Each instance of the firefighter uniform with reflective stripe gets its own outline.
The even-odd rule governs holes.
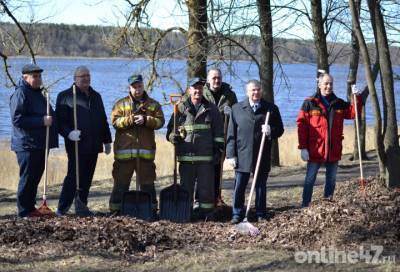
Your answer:
[[[111,119],[116,132],[114,144],[114,161],[112,174],[114,181],[114,185],[110,200],[110,210],[113,212],[120,210],[123,193],[129,190],[130,182],[134,171],[139,179],[140,190],[148,192],[152,195],[152,201],[155,209],[157,205],[157,202],[155,194],[154,183],[156,176],[154,160],[156,150],[155,135],[154,130],[160,129],[165,124],[164,116],[160,104],[151,98],[144,92],[141,101],[135,101],[131,95],[118,100],[113,107]],[[144,124],[140,125],[135,125],[134,120],[135,115],[140,115],[144,116]],[[137,164],[136,159],[139,159],[139,172],[136,168]]]
[[[178,129],[182,138],[180,142],[176,144],[177,159],[179,162],[179,171],[182,185],[189,193],[193,199],[194,186],[196,181],[199,195],[199,201],[200,209],[205,211],[214,209],[214,161],[217,154],[223,147],[223,130],[221,118],[216,106],[203,98],[202,102],[198,105],[194,106],[189,98],[179,104],[176,120]],[[173,137],[173,121],[174,117],[172,116],[168,124],[167,139],[171,141],[171,137]]]

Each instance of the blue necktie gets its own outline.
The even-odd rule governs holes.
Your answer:
[[[254,112],[256,112],[257,108],[258,108],[258,104],[253,104],[253,106],[252,107]]]

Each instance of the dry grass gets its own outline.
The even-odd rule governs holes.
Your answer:
[[[303,164],[300,157],[300,153],[298,149],[298,145],[297,128],[286,128],[284,134],[279,138],[280,160],[282,166],[290,166],[299,165]],[[344,154],[353,152],[354,130],[353,126],[344,126],[343,154]],[[374,136],[373,127],[368,127],[366,134],[366,151],[374,149]]]
[[[0,174],[0,188],[16,189],[18,181],[18,173],[19,169],[16,160],[15,153],[10,151],[9,142],[5,141],[0,143]],[[280,148],[280,153],[281,165],[286,166],[300,165],[304,163],[300,159],[299,152],[297,148],[298,142],[296,129],[290,127],[279,140]],[[156,158],[157,176],[160,177],[172,175],[173,169],[173,149],[171,144],[165,140],[165,135],[156,135],[157,149]],[[49,184],[61,184],[66,174],[67,166],[67,158],[63,149],[51,150],[49,161],[49,170],[48,175]],[[94,180],[110,179],[111,175],[113,160],[113,155],[100,154],[94,177]],[[353,147],[353,142],[354,132],[351,126],[345,126],[344,153],[348,153],[352,151]],[[373,128],[367,128],[366,147],[367,151],[373,149]],[[224,169],[231,170],[230,166],[226,164]]]

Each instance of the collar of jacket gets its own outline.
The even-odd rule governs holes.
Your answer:
[[[189,112],[191,115],[196,116],[197,116],[208,110],[210,103],[207,99],[203,98],[205,97],[203,96],[201,101],[201,105],[197,113],[194,113],[193,110],[194,106],[191,100],[190,96],[183,102],[185,110],[185,111]]]
[[[27,90],[38,92],[44,91],[42,90],[45,88],[41,87],[37,89],[32,88],[32,86],[23,79],[21,78],[19,82],[17,87],[21,87]]]
[[[268,109],[268,103],[269,102],[265,101],[262,97],[258,103],[259,106],[257,110],[258,112],[261,109]],[[244,109],[246,108],[252,112],[254,112],[250,104],[250,102],[248,98],[246,97],[245,101],[244,99],[243,107]]]
[[[77,92],[75,93],[78,95],[85,95],[83,96],[87,97],[85,93],[77,86],[75,84]],[[94,89],[90,86],[89,85],[88,92],[89,96],[93,93]],[[71,85],[70,90],[71,88],[71,93],[73,90],[73,85]]]
[[[339,101],[338,97],[333,93],[329,95],[329,99],[327,99],[329,103],[329,108],[325,108],[324,103],[323,103],[321,94],[318,92],[317,92],[312,96],[312,100],[322,109],[323,113],[324,114],[326,115],[330,107],[331,109],[333,105]]]
[[[149,97],[146,91],[144,91],[142,96],[141,101],[138,101],[142,103],[143,103],[148,100]],[[134,103],[136,101],[133,97],[131,93],[129,91],[129,96],[132,103]]]

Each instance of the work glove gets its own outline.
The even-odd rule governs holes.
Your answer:
[[[234,168],[236,168],[237,164],[237,158],[235,157],[231,158],[228,158],[226,159],[229,164],[230,165]]]
[[[362,90],[359,89],[356,84],[354,84],[351,86],[352,94],[359,96],[357,95],[361,95],[362,91]]]
[[[52,125],[52,116],[50,115],[46,115],[43,117],[44,125],[45,126],[47,127]]]
[[[68,135],[68,139],[72,141],[80,141],[80,137],[81,131],[79,130],[72,130]]]
[[[174,144],[177,144],[183,142],[183,138],[179,135],[174,133],[171,133],[169,136],[169,141]]]
[[[106,143],[105,145],[104,143],[105,154],[107,155],[111,153],[111,144],[110,143]]]
[[[271,134],[271,129],[270,125],[266,124],[262,125],[261,129],[263,134],[267,134],[265,135],[269,137]]]
[[[309,159],[309,153],[307,149],[301,149],[301,159],[304,161],[308,161]]]

